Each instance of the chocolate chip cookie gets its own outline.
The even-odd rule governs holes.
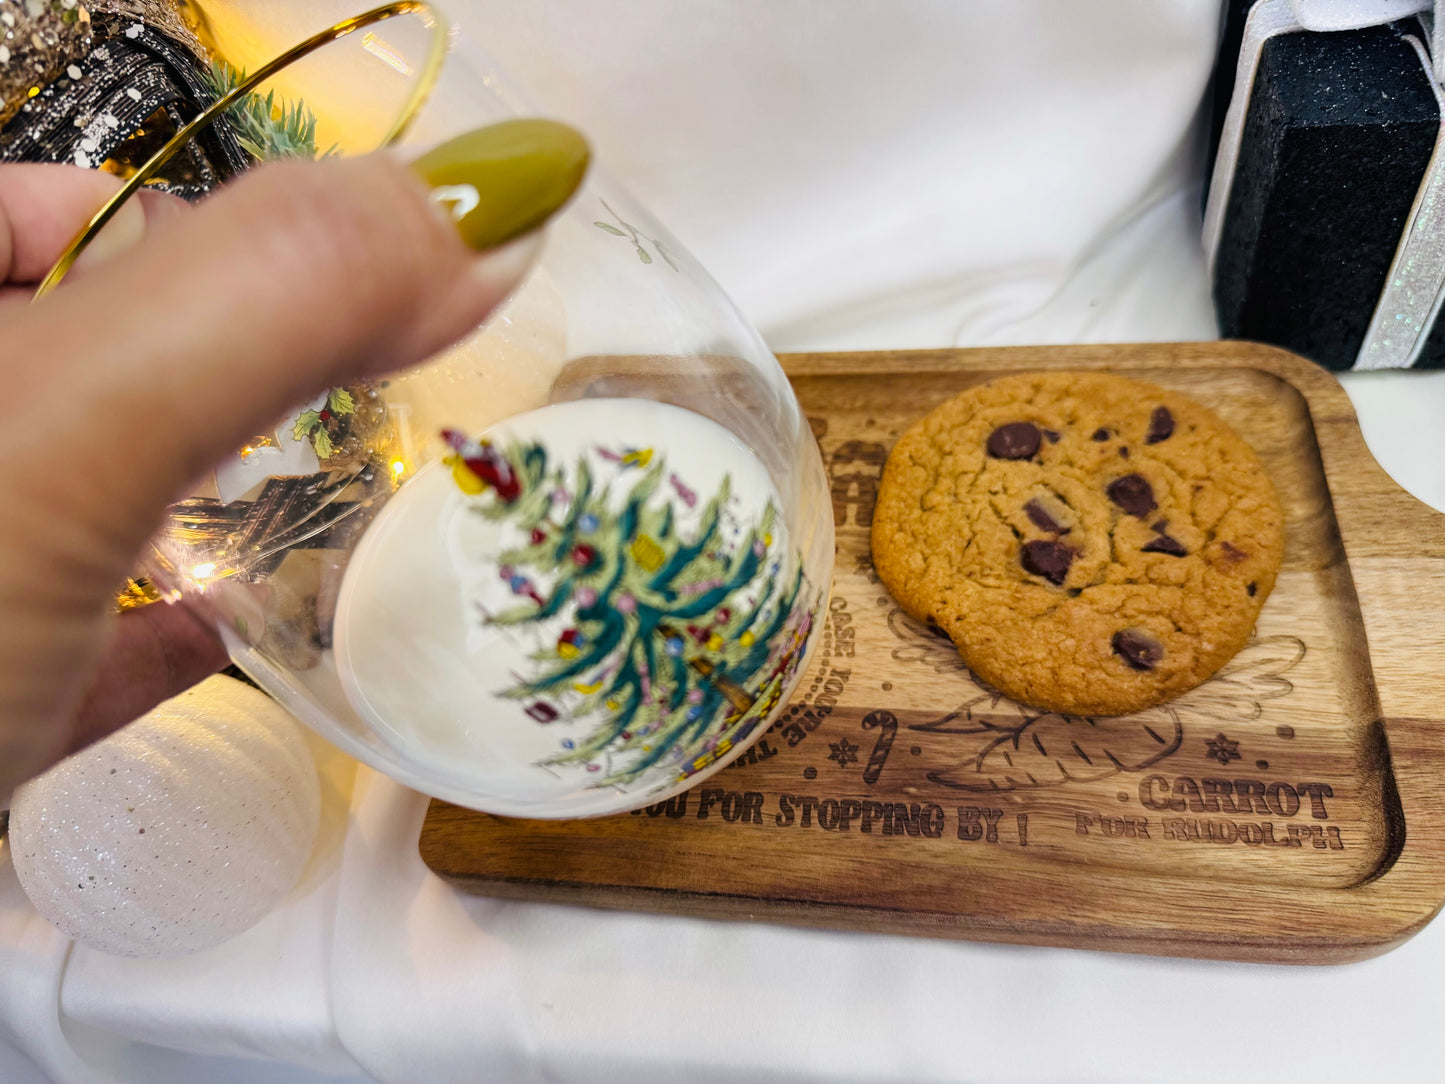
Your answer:
[[[904,433],[885,465],[872,527],[873,559],[879,576],[909,614],[944,629],[976,676],[1024,704],[1079,715],[1121,714],[1168,700],[1205,680],[1244,645],[1275,580],[1283,549],[1282,511],[1272,485],[1250,447],[1211,412],[1197,403],[1152,385],[1101,373],[1053,373],[1005,377],[968,390],[936,409]]]

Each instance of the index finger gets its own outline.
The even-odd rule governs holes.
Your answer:
[[[37,284],[92,216],[121,188],[122,180],[110,174],[67,165],[20,163],[0,166],[0,288]],[[123,205],[88,252],[127,247],[144,233],[148,219],[181,201],[160,193],[143,191]]]
[[[71,166],[23,163],[0,166],[0,281],[11,285],[38,281],[98,208],[120,188],[122,181],[112,175]]]

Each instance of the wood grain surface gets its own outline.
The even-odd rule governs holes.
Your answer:
[[[1445,899],[1445,746],[1441,673],[1445,666],[1445,518],[1399,489],[1368,453],[1349,402],[1334,377],[1290,353],[1247,343],[1205,343],[791,355],[782,359],[822,447],[839,535],[834,590],[820,648],[794,698],[759,742],[728,768],[663,806],[594,821],[548,822],[503,819],[433,802],[419,845],[430,868],[466,889],[499,896],[876,931],[1243,960],[1324,963],[1361,959],[1391,948],[1424,926]],[[877,480],[891,443],[917,418],[966,386],[1011,372],[1066,368],[1108,370],[1162,384],[1208,404],[1255,447],[1281,494],[1288,534],[1282,572],[1248,646],[1212,680],[1165,706],[1119,718],[1081,719],[1020,707],[974,681],[948,642],[904,615],[872,572],[868,535]]]

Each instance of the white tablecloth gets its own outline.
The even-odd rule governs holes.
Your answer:
[[[1445,923],[1376,961],[1324,970],[1215,964],[710,922],[460,897],[424,871],[414,848],[426,800],[373,773],[327,756],[329,828],[301,886],[258,927],[212,952],[174,961],[126,961],[68,945],[32,912],[0,856],[0,1081],[11,1084],[254,1082],[649,1081],[1215,1081],[1237,1073],[1277,1080],[1434,1079],[1445,990]],[[1008,4],[847,2],[626,3],[457,2],[466,29],[497,52],[553,112],[581,123],[605,160],[684,239],[780,350],[1213,338],[1214,328],[1198,247],[1197,131],[1190,123],[1208,75],[1219,11],[1214,0],[1083,5],[1071,0],[1013,0]],[[1445,374],[1383,375],[1347,379],[1371,448],[1403,486],[1445,510]],[[318,23],[334,6],[264,0],[261,13]]]

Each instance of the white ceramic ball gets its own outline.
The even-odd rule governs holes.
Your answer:
[[[218,675],[165,703],[126,728],[70,758],[14,792],[9,843],[20,884],[41,915],[73,939],[109,953],[126,956],[175,956],[217,945],[252,926],[279,902],[300,875],[318,831],[320,796],[315,761],[294,719],[272,699],[236,679]]]

